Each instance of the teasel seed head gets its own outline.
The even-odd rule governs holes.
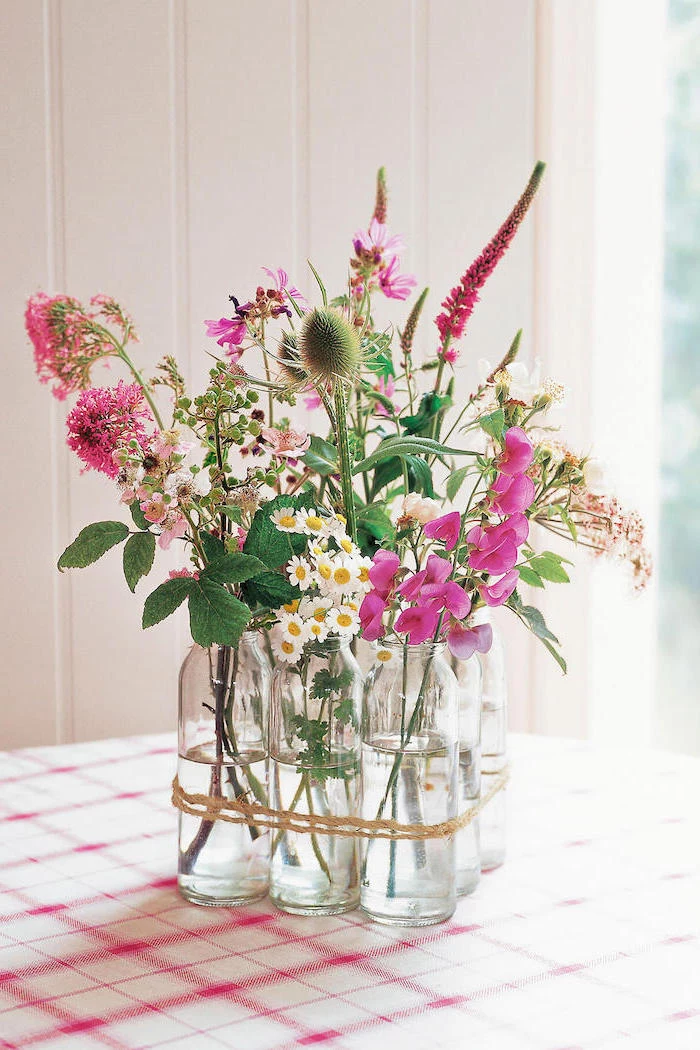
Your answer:
[[[297,389],[301,389],[308,384],[309,378],[300,361],[296,332],[284,332],[279,343],[280,377],[287,386]]]
[[[316,308],[305,315],[298,334],[298,349],[301,366],[315,386],[322,384],[332,384],[337,381],[354,382],[358,374],[362,358],[360,333],[345,317],[331,307]]]

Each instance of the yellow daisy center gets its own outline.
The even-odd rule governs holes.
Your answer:
[[[315,515],[309,515],[305,520],[306,526],[313,531],[318,531],[322,529],[323,525],[321,518]]]
[[[293,602],[286,604],[285,603],[283,607],[286,612],[292,614],[296,612],[298,608],[299,604],[299,599],[291,601]]]
[[[379,650],[377,653],[377,660],[381,662],[386,662],[390,660],[392,655],[389,651],[385,650]]]
[[[347,523],[347,519],[341,514],[337,513],[339,514],[336,514],[336,518],[340,523],[344,525]]]
[[[306,569],[302,566],[296,566],[295,569],[294,574],[297,580],[302,581],[306,579],[307,574]]]
[[[340,545],[346,553],[351,553],[353,549],[352,541],[346,538],[340,539]]]
[[[322,632],[322,627],[320,623],[315,623],[310,624],[310,632],[315,635],[319,636]]]
[[[345,604],[354,611],[357,611],[358,607],[354,602],[349,601]]]
[[[302,632],[301,627],[295,622],[290,622],[287,627],[288,633],[293,636],[296,637],[300,636]]]
[[[313,616],[314,620],[321,624],[325,619],[327,610],[322,607],[314,610]]]
[[[337,622],[338,626],[343,627],[350,627],[353,621],[352,618],[349,614],[345,613],[339,613],[337,617]]]
[[[331,575],[331,567],[326,563],[322,563],[318,568],[319,575],[325,580],[330,579]]]
[[[286,641],[281,642],[281,648],[284,653],[288,655],[292,654],[294,651],[294,646],[292,642]]]
[[[360,582],[364,583],[369,580],[369,569],[365,566],[361,566],[359,570],[359,578]]]
[[[333,574],[333,579],[337,584],[344,585],[350,582],[351,574],[349,570],[345,567],[338,567]]]
[[[293,516],[289,515],[284,515],[279,518],[278,524],[284,528],[293,528],[296,524],[296,520]]]

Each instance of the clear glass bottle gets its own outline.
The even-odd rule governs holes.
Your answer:
[[[488,792],[507,764],[507,687],[505,653],[500,634],[492,622],[493,637],[492,646],[486,654],[477,654],[482,670],[482,714],[481,735],[482,767],[481,788],[482,794]],[[504,862],[506,850],[507,796],[505,790],[500,790],[489,802],[480,814],[481,870],[486,871],[499,867]],[[474,622],[491,622],[488,610],[478,610]]]
[[[403,824],[437,824],[453,818],[457,814],[458,781],[457,681],[444,657],[445,644],[425,643],[413,646],[397,642],[384,645],[378,650],[375,662],[366,679],[362,734],[363,816],[368,819],[392,818]],[[363,839],[361,907],[377,922],[402,926],[428,925],[448,919],[456,909],[454,837],[416,840]]]
[[[474,655],[467,660],[461,660],[451,657],[450,664],[458,683],[459,741],[459,795],[458,812],[462,813],[475,805],[479,801],[481,786],[481,738],[482,672],[478,657]],[[472,894],[479,884],[481,871],[480,846],[480,818],[477,816],[455,835],[456,862],[456,890],[458,896]]]
[[[259,646],[257,632],[245,632],[236,647],[216,646],[206,649],[194,645],[182,665],[179,682],[179,708],[178,777],[185,792],[244,799],[267,804],[267,753],[266,730],[271,674],[269,663]],[[243,824],[204,820],[179,812],[178,886],[182,895],[194,903],[219,906],[233,906],[266,896],[268,886],[270,832]]]
[[[336,816],[358,816],[361,797],[360,766],[360,722],[363,681],[361,671],[351,651],[349,638],[330,637],[307,646],[298,664],[281,664],[273,671],[270,717],[270,804],[276,809]],[[354,909],[359,901],[359,850],[356,838],[279,830],[273,833],[271,846],[270,899],[284,911],[300,914],[334,914]]]

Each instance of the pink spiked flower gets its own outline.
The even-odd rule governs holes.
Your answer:
[[[359,615],[363,637],[368,641],[375,641],[382,636],[384,630],[382,620],[383,615],[389,605],[381,596],[378,591],[374,590],[369,592],[364,598],[360,606]]]
[[[480,255],[467,270],[459,283],[450,293],[442,303],[442,311],[435,320],[440,334],[442,349],[452,339],[460,338],[463,334],[467,323],[479,298],[479,292],[509,247],[533,200],[544,171],[544,164],[537,163],[524,192],[504,223]]]
[[[442,540],[445,544],[445,549],[450,552],[456,545],[459,538],[461,527],[461,517],[458,511],[453,511],[428,523],[424,526],[424,533],[428,538],[433,539]]]
[[[501,606],[505,603],[516,588],[519,578],[518,570],[514,568],[493,583],[480,585],[478,589],[484,602],[491,607]]]
[[[492,646],[492,628],[490,624],[483,624],[471,628],[453,620],[450,625],[447,635],[447,641],[448,647],[453,656],[460,660],[467,660],[476,652],[487,653]]]
[[[402,611],[396,620],[394,628],[397,633],[407,633],[409,644],[416,645],[422,643],[435,635],[441,611],[433,603],[413,606]]]
[[[33,346],[36,370],[41,383],[56,380],[51,392],[57,399],[64,400],[67,395],[89,387],[91,368],[97,359],[116,354],[118,347],[110,341],[106,331],[78,301],[65,295],[50,296],[40,293],[28,299],[25,314],[25,328]]]
[[[497,464],[499,472],[510,475],[519,474],[525,472],[532,462],[534,455],[532,443],[523,429],[519,427],[510,427],[506,433],[505,438],[505,451],[498,457]]]
[[[115,479],[119,472],[119,464],[115,461],[114,452],[134,438],[142,444],[147,436],[145,421],[152,422],[152,416],[146,404],[141,387],[137,384],[127,384],[121,379],[115,387],[102,388],[94,387],[83,391],[67,418],[68,437],[67,444],[85,464],[85,469],[94,469]]]
[[[513,515],[525,511],[533,502],[535,495],[535,485],[531,478],[524,474],[499,474],[491,487],[491,491],[495,494],[491,498],[491,504],[494,510],[503,515]]]

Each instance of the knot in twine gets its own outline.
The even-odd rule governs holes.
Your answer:
[[[176,774],[172,784],[172,805],[182,812],[202,820],[242,823],[252,826],[306,834],[317,834],[355,838],[402,840],[419,840],[447,838],[470,824],[492,798],[507,785],[510,775],[507,766],[499,775],[487,792],[472,806],[456,817],[437,824],[410,823],[404,824],[392,819],[380,819],[370,820],[355,816],[338,816],[273,809],[256,802],[185,792]]]

